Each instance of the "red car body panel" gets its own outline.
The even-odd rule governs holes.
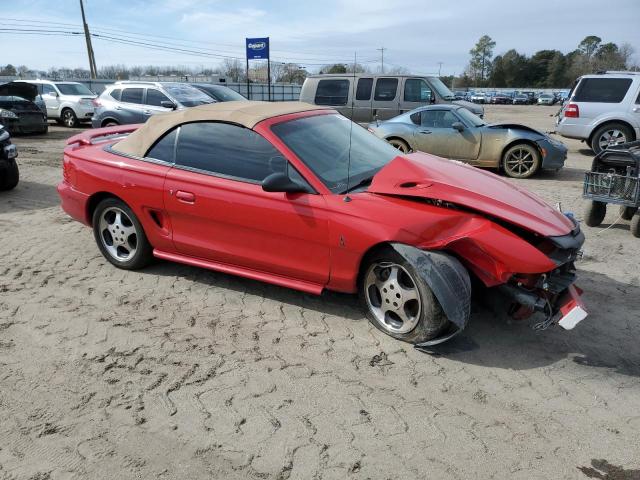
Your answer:
[[[91,208],[102,195],[114,195],[127,203],[139,219],[157,257],[235,274],[319,294],[324,288],[345,292],[355,292],[362,259],[369,250],[382,243],[397,242],[430,249],[444,249],[453,253],[489,287],[503,283],[513,275],[550,272],[556,266],[548,256],[507,228],[493,221],[491,217],[515,224],[542,237],[568,234],[573,227],[570,221],[534,196],[489,173],[425,154],[397,157],[378,173],[367,191],[342,195],[333,194],[270,129],[273,124],[312,115],[336,114],[332,111],[311,111],[274,117],[259,123],[253,128],[274,145],[315,189],[317,194],[265,193],[260,185],[174,168],[168,164],[121,155],[104,148],[114,142],[108,137],[136,130],[136,125],[91,130],[71,138],[64,152],[64,179],[58,188],[64,209],[72,218],[91,225]],[[449,208],[423,200],[447,201],[467,208]]]

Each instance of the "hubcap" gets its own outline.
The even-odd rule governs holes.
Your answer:
[[[535,162],[533,155],[529,150],[522,148],[518,148],[511,151],[506,161],[505,168],[515,175],[520,176],[528,174],[534,166]]]
[[[391,333],[401,334],[410,332],[415,328],[419,321],[421,310],[421,299],[414,280],[408,272],[402,266],[389,262],[373,263],[369,268],[365,277],[365,293],[367,305],[376,320],[383,329]]]
[[[626,138],[625,134],[621,131],[617,129],[611,129],[604,132],[600,137],[598,143],[601,149],[605,149],[611,146],[626,143]]]
[[[65,124],[70,127],[73,126],[74,122],[73,115],[71,112],[67,111],[64,115]]]
[[[129,260],[135,255],[137,248],[137,231],[132,221],[124,211],[116,207],[109,207],[102,214],[99,221],[99,228],[100,238],[104,247],[111,257],[120,262],[124,262]]]

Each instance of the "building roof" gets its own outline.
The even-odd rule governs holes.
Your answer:
[[[143,157],[157,139],[175,127],[184,123],[203,121],[218,121],[238,124],[251,129],[257,124],[265,119],[288,114],[314,110],[325,110],[329,108],[300,102],[270,102],[248,101],[232,101],[207,104],[167,113],[157,114],[149,118],[147,122],[138,129],[122,140],[113,145],[113,150],[122,153],[139,157]]]

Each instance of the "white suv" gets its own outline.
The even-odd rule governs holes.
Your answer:
[[[564,137],[580,139],[587,142],[596,154],[610,146],[640,139],[640,72],[607,72],[600,74],[584,75],[578,79],[569,95],[569,99],[560,111],[557,121],[556,132]]]
[[[36,85],[38,88],[38,92],[46,105],[47,114],[49,119],[54,119],[68,127],[76,127],[79,123],[90,121],[94,111],[94,106],[93,101],[97,96],[82,83],[74,82],[39,80],[25,80],[24,82]]]

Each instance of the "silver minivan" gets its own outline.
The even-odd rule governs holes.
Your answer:
[[[307,76],[301,91],[300,101],[318,105],[331,106],[347,117],[359,123],[368,123],[376,120],[385,120],[424,105],[447,103],[457,104],[466,108],[480,117],[484,116],[484,107],[462,100],[456,100],[453,92],[437,77],[409,75],[334,74]]]

